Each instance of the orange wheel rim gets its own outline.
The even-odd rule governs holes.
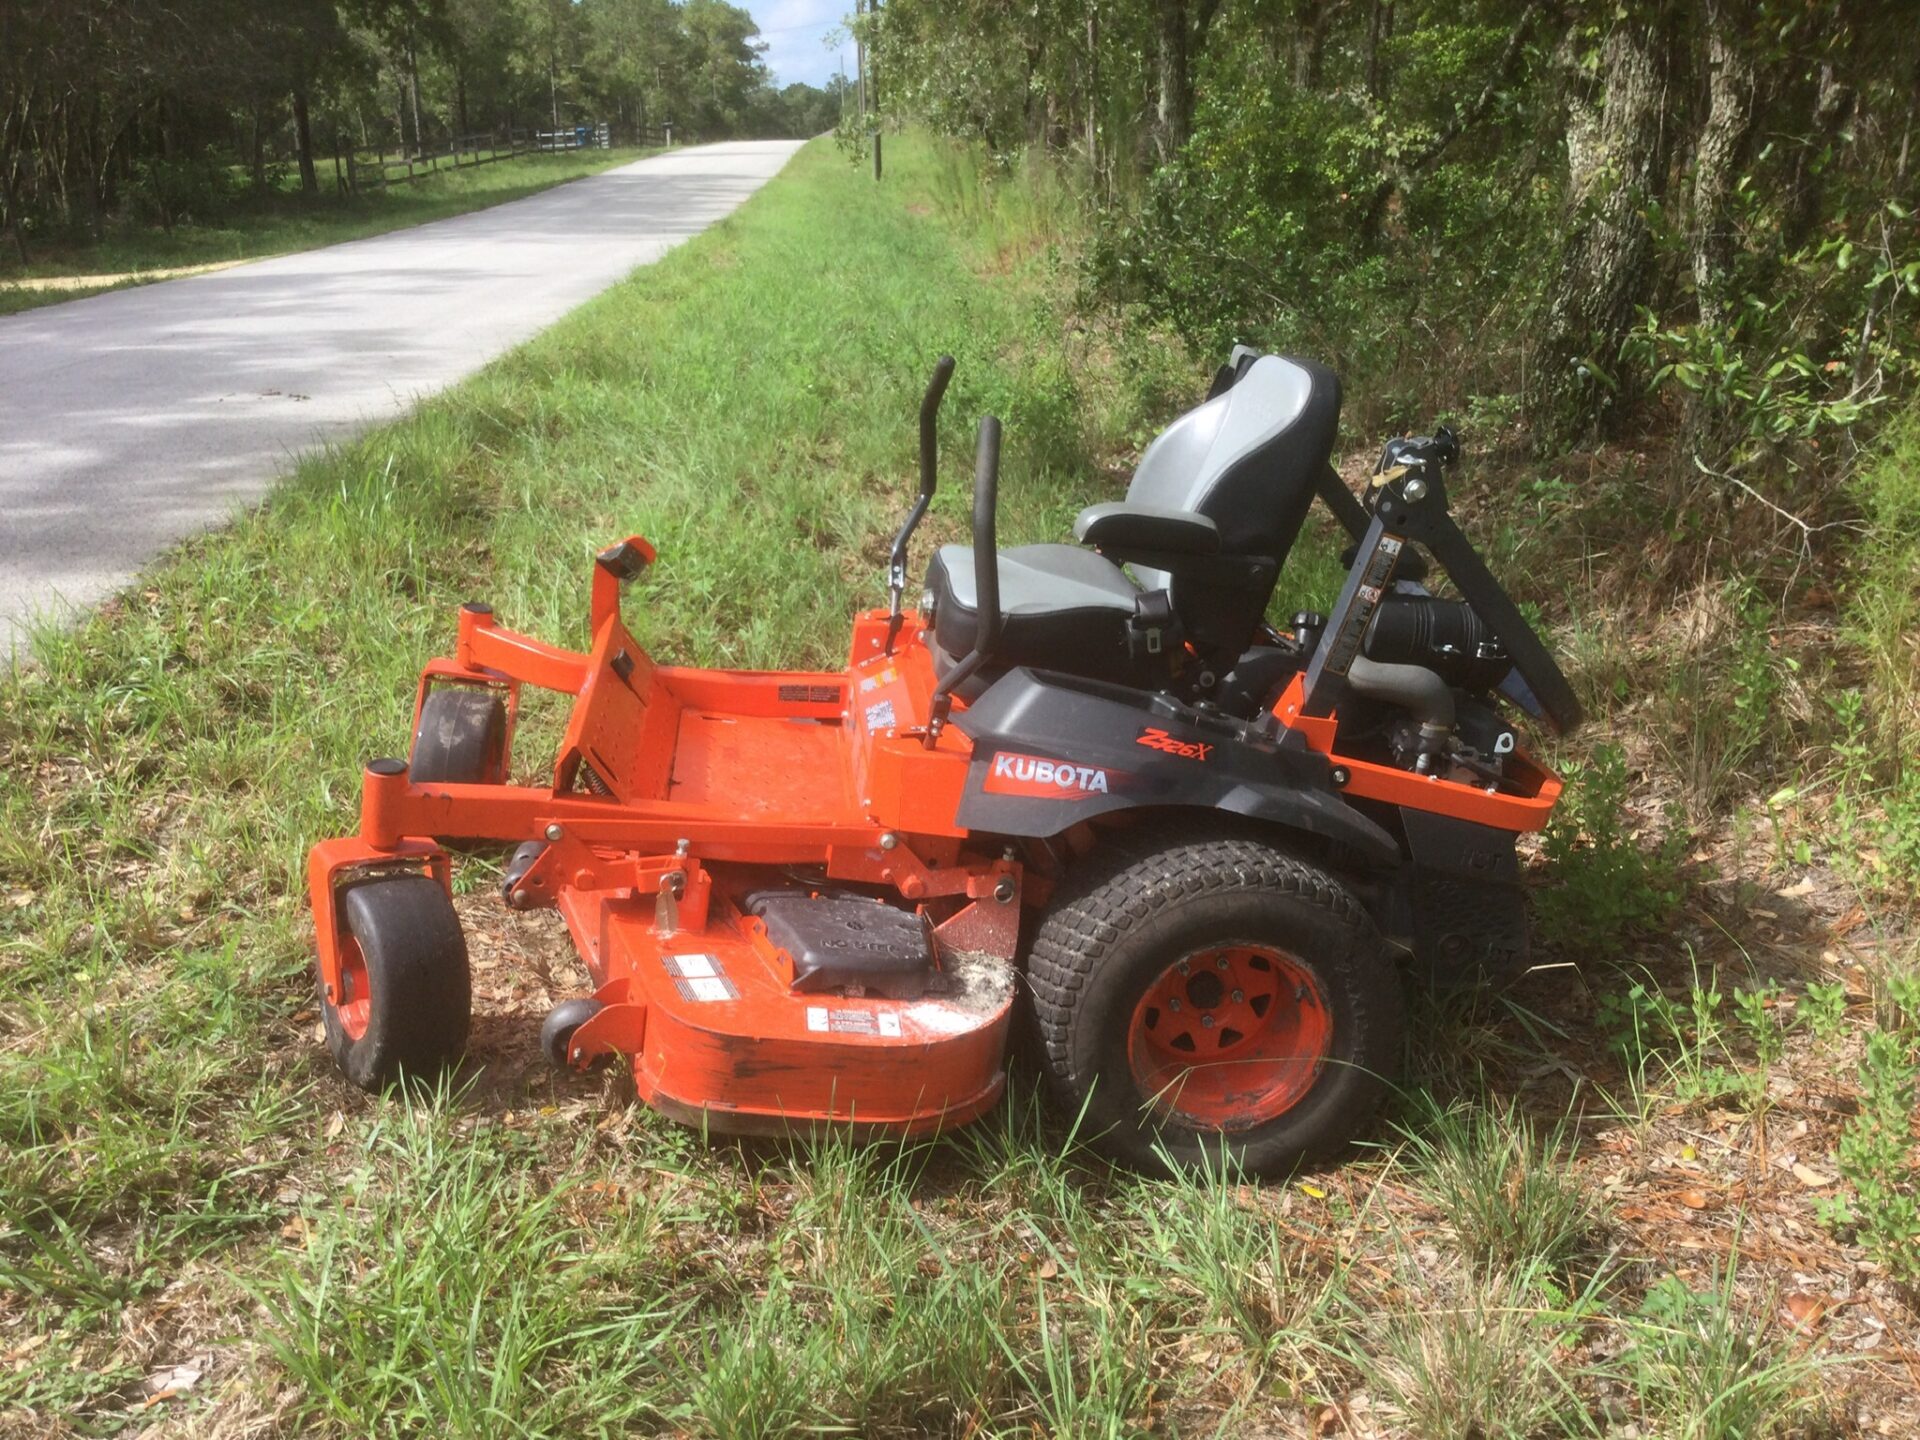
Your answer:
[[[1315,1085],[1330,1050],[1332,1019],[1319,983],[1308,967],[1282,951],[1262,946],[1230,945],[1197,952],[1169,966],[1146,990],[1132,1014],[1127,1051],[1133,1077],[1147,1103],[1162,1116],[1197,1128],[1224,1131],[1245,1130],[1274,1119],[1296,1106]]]
[[[369,1024],[371,1003],[369,977],[364,955],[356,941],[350,935],[342,934],[340,945],[340,994],[334,1008],[342,1029],[350,1040],[357,1041],[363,1037]]]

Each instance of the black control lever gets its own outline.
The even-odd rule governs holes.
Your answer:
[[[953,691],[987,663],[996,649],[1003,623],[999,595],[996,537],[997,474],[1002,423],[989,414],[979,424],[972,525],[977,625],[973,649],[939,680],[932,695],[925,745],[933,749],[950,713]]]
[[[939,410],[955,367],[952,355],[941,355],[937,361],[919,411],[919,492],[906,519],[893,541],[889,559],[888,578],[890,609],[885,653],[891,656],[902,622],[902,602],[907,576],[908,551],[911,538],[925,514],[935,493],[937,478],[937,419]]]

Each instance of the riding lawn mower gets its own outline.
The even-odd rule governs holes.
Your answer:
[[[975,1119],[1002,1095],[1011,1033],[1022,1027],[1064,1112],[1115,1159],[1155,1169],[1220,1159],[1265,1176],[1337,1150],[1360,1131],[1397,1073],[1405,983],[1494,984],[1527,966],[1527,924],[1514,841],[1545,824],[1561,785],[1521,744],[1512,711],[1569,731],[1581,710],[1551,656],[1449,515],[1446,480],[1459,448],[1449,432],[1392,440],[1358,499],[1330,466],[1341,388],[1319,364],[1238,348],[1207,395],[1147,448],[1125,498],[1081,511],[1071,544],[995,546],[999,421],[979,422],[971,543],[937,549],[917,612],[905,607],[910,542],[936,491],[937,416],[954,362],[940,359],[920,411],[919,492],[891,547],[887,607],[855,616],[846,668],[812,673],[712,670],[656,664],[622,622],[622,597],[657,560],[637,535],[599,552],[591,569],[591,649],[573,653],[503,627],[484,603],[461,606],[454,652],[421,673],[411,756],[366,765],[358,834],[313,847],[309,877],[327,1044],[349,1078],[368,1089],[448,1067],[464,1052],[471,1000],[467,952],[449,886],[453,850],[514,845],[499,889],[514,910],[558,909],[595,988],[551,1011],[541,1041],[557,1066],[621,1056],[642,1099],[674,1119],[715,1132],[782,1133],[838,1124],[876,1135],[923,1135]],[[1267,622],[1276,582],[1316,495],[1351,539],[1346,579],[1330,612]],[[574,697],[549,786],[511,784],[509,756],[523,687]],[[1437,563],[1460,598],[1437,597],[1421,583]]]

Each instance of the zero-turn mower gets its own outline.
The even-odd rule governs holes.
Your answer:
[[[1070,544],[995,548],[998,421],[980,421],[970,546],[938,549],[918,614],[902,610],[909,542],[935,491],[936,416],[954,364],[942,357],[920,410],[920,491],[891,548],[890,606],[856,616],[846,668],[819,672],[724,671],[657,665],[622,623],[622,594],[657,558],[639,536],[600,552],[591,571],[591,649],[573,653],[504,628],[485,604],[461,607],[454,657],[429,662],[418,684],[412,757],[366,765],[358,834],[314,847],[309,873],[327,1043],[349,1078],[370,1088],[449,1065],[464,1051],[471,998],[466,947],[450,895],[450,846],[515,845],[500,888],[509,907],[559,909],[595,987],[551,1012],[541,1038],[556,1065],[622,1056],[643,1099],[673,1118],[717,1131],[769,1132],[840,1123],[878,1133],[921,1134],[973,1120],[1001,1095],[1011,1026],[1029,1025],[1058,1100],[1114,1157],[1148,1168],[1220,1155],[1264,1175],[1338,1148],[1365,1123],[1398,1068],[1405,969],[1442,983],[1487,983],[1525,967],[1528,935],[1514,840],[1546,823],[1561,786],[1520,744],[1499,697],[1564,732],[1580,708],[1549,654],[1449,515],[1445,477],[1458,452],[1451,434],[1392,440],[1358,500],[1331,467],[1340,384],[1320,365],[1242,349],[1143,456],[1125,500],[1086,508]],[[1348,575],[1331,612],[1266,623],[1274,586],[1316,494],[1352,538]],[[511,784],[508,759],[523,686],[575,697],[549,786]],[[1461,598],[1437,598],[1420,583],[1436,562]]]

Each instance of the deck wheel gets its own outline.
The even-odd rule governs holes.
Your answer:
[[[339,893],[341,985],[334,998],[320,997],[328,1048],[346,1076],[361,1088],[380,1091],[406,1076],[428,1079],[454,1065],[464,1051],[470,1027],[471,987],[468,956],[458,917],[439,881],[425,874],[407,874],[363,881]]]
[[[542,1026],[540,1039],[543,1052],[554,1068],[565,1069],[571,1066],[570,1052],[572,1040],[578,1029],[604,1007],[598,1000],[582,997],[562,1002],[551,1011]]]
[[[1125,833],[1111,837],[1057,893],[1035,939],[1029,965],[1039,1037],[1056,1097],[1103,1149],[1128,1164],[1156,1170],[1227,1159],[1250,1174],[1274,1176],[1343,1147],[1368,1121],[1399,1067],[1402,1032],[1401,983],[1367,914],[1334,876],[1258,837],[1155,839]]]

